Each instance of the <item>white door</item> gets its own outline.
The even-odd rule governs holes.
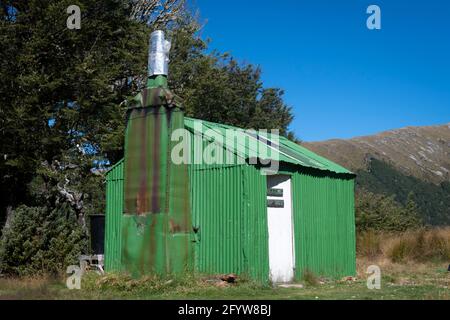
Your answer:
[[[291,183],[290,176],[284,175],[276,175],[272,176],[267,176],[267,210],[268,218],[269,252],[269,257],[270,277],[273,283],[283,283],[292,281],[294,277],[294,249],[293,238],[292,215],[291,188]]]

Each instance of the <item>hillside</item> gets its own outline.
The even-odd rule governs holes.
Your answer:
[[[431,225],[450,225],[450,123],[445,125],[421,127],[409,127],[384,132],[371,136],[359,137],[346,140],[333,139],[321,142],[303,143],[305,147],[346,167],[357,174],[356,184],[357,190],[364,189],[378,194],[393,195],[398,202],[406,204],[408,195],[412,196],[419,209],[424,222]]]
[[[358,137],[346,140],[334,139],[320,142],[304,143],[305,147],[338,163],[353,171],[361,169],[367,169],[371,158],[375,158],[388,163],[405,174],[410,175],[425,181],[437,184],[450,180],[450,123],[438,126],[408,127],[395,130],[391,130],[370,136]]]

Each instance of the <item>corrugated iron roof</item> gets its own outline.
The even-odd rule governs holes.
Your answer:
[[[184,118],[185,127],[194,134],[201,135],[208,140],[214,140],[218,135],[222,137],[224,143],[223,147],[234,152],[238,156],[247,159],[256,155],[266,159],[274,160],[310,168],[342,174],[353,174],[352,172],[341,166],[333,162],[282,136],[271,134],[267,134],[267,132],[257,131],[247,131],[241,128],[187,117]],[[233,129],[237,141],[251,140],[253,144],[241,144],[241,148],[236,149],[235,142],[230,140],[226,133],[227,129]],[[123,159],[110,168],[109,172],[123,161]],[[261,156],[260,150],[268,150],[267,154]],[[200,133],[197,127],[202,128]]]
[[[327,159],[316,154],[302,146],[289,140],[285,137],[273,134],[266,131],[250,131],[240,128],[187,117],[185,117],[185,128],[196,134],[201,134],[205,139],[212,140],[216,140],[217,136],[221,136],[223,141],[223,147],[234,152],[238,155],[247,159],[256,156],[265,159],[275,160],[320,170],[325,170],[337,173],[353,174],[349,170]],[[234,130],[234,136],[232,141],[226,133],[229,129]],[[236,150],[236,144],[240,144],[239,150]],[[252,141],[252,143],[242,143],[242,141]],[[261,150],[268,151],[261,155]],[[201,127],[202,132],[198,132]]]

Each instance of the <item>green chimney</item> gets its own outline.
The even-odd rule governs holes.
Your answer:
[[[189,194],[189,180],[187,164],[175,165],[170,158],[172,146],[171,135],[174,130],[184,127],[183,107],[180,99],[169,90],[167,86],[169,42],[165,40],[163,31],[156,31],[151,34],[149,54],[149,76],[146,88],[133,99],[127,112],[127,121],[125,137],[124,200],[124,209],[122,223],[122,265],[125,271],[137,276],[145,274],[158,274],[162,275],[177,273],[190,269],[192,260],[192,231]]]

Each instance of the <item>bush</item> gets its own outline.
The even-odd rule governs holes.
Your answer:
[[[16,209],[3,229],[0,244],[0,273],[12,275],[25,276],[40,274],[56,274],[64,271],[68,265],[77,264],[78,257],[87,243],[86,239],[71,209],[64,205],[56,209],[50,210],[44,207],[33,207],[21,206]]]
[[[411,229],[416,229],[422,226],[422,222],[419,215],[417,207],[410,196],[406,205],[404,206],[394,200],[394,196],[388,196],[380,194],[376,194],[366,191],[359,191],[356,196],[355,206],[356,216],[356,227],[358,231],[376,230],[377,231],[405,231]]]
[[[450,181],[445,181],[438,185],[431,182],[427,182],[411,176],[406,175],[390,164],[372,157],[368,155],[369,159],[368,168],[357,171],[356,186],[358,190],[362,188],[377,194],[384,194],[390,196],[394,196],[396,201],[406,207],[409,201],[413,200],[422,219],[425,224],[435,226],[450,225],[450,217],[448,208],[450,208]]]

